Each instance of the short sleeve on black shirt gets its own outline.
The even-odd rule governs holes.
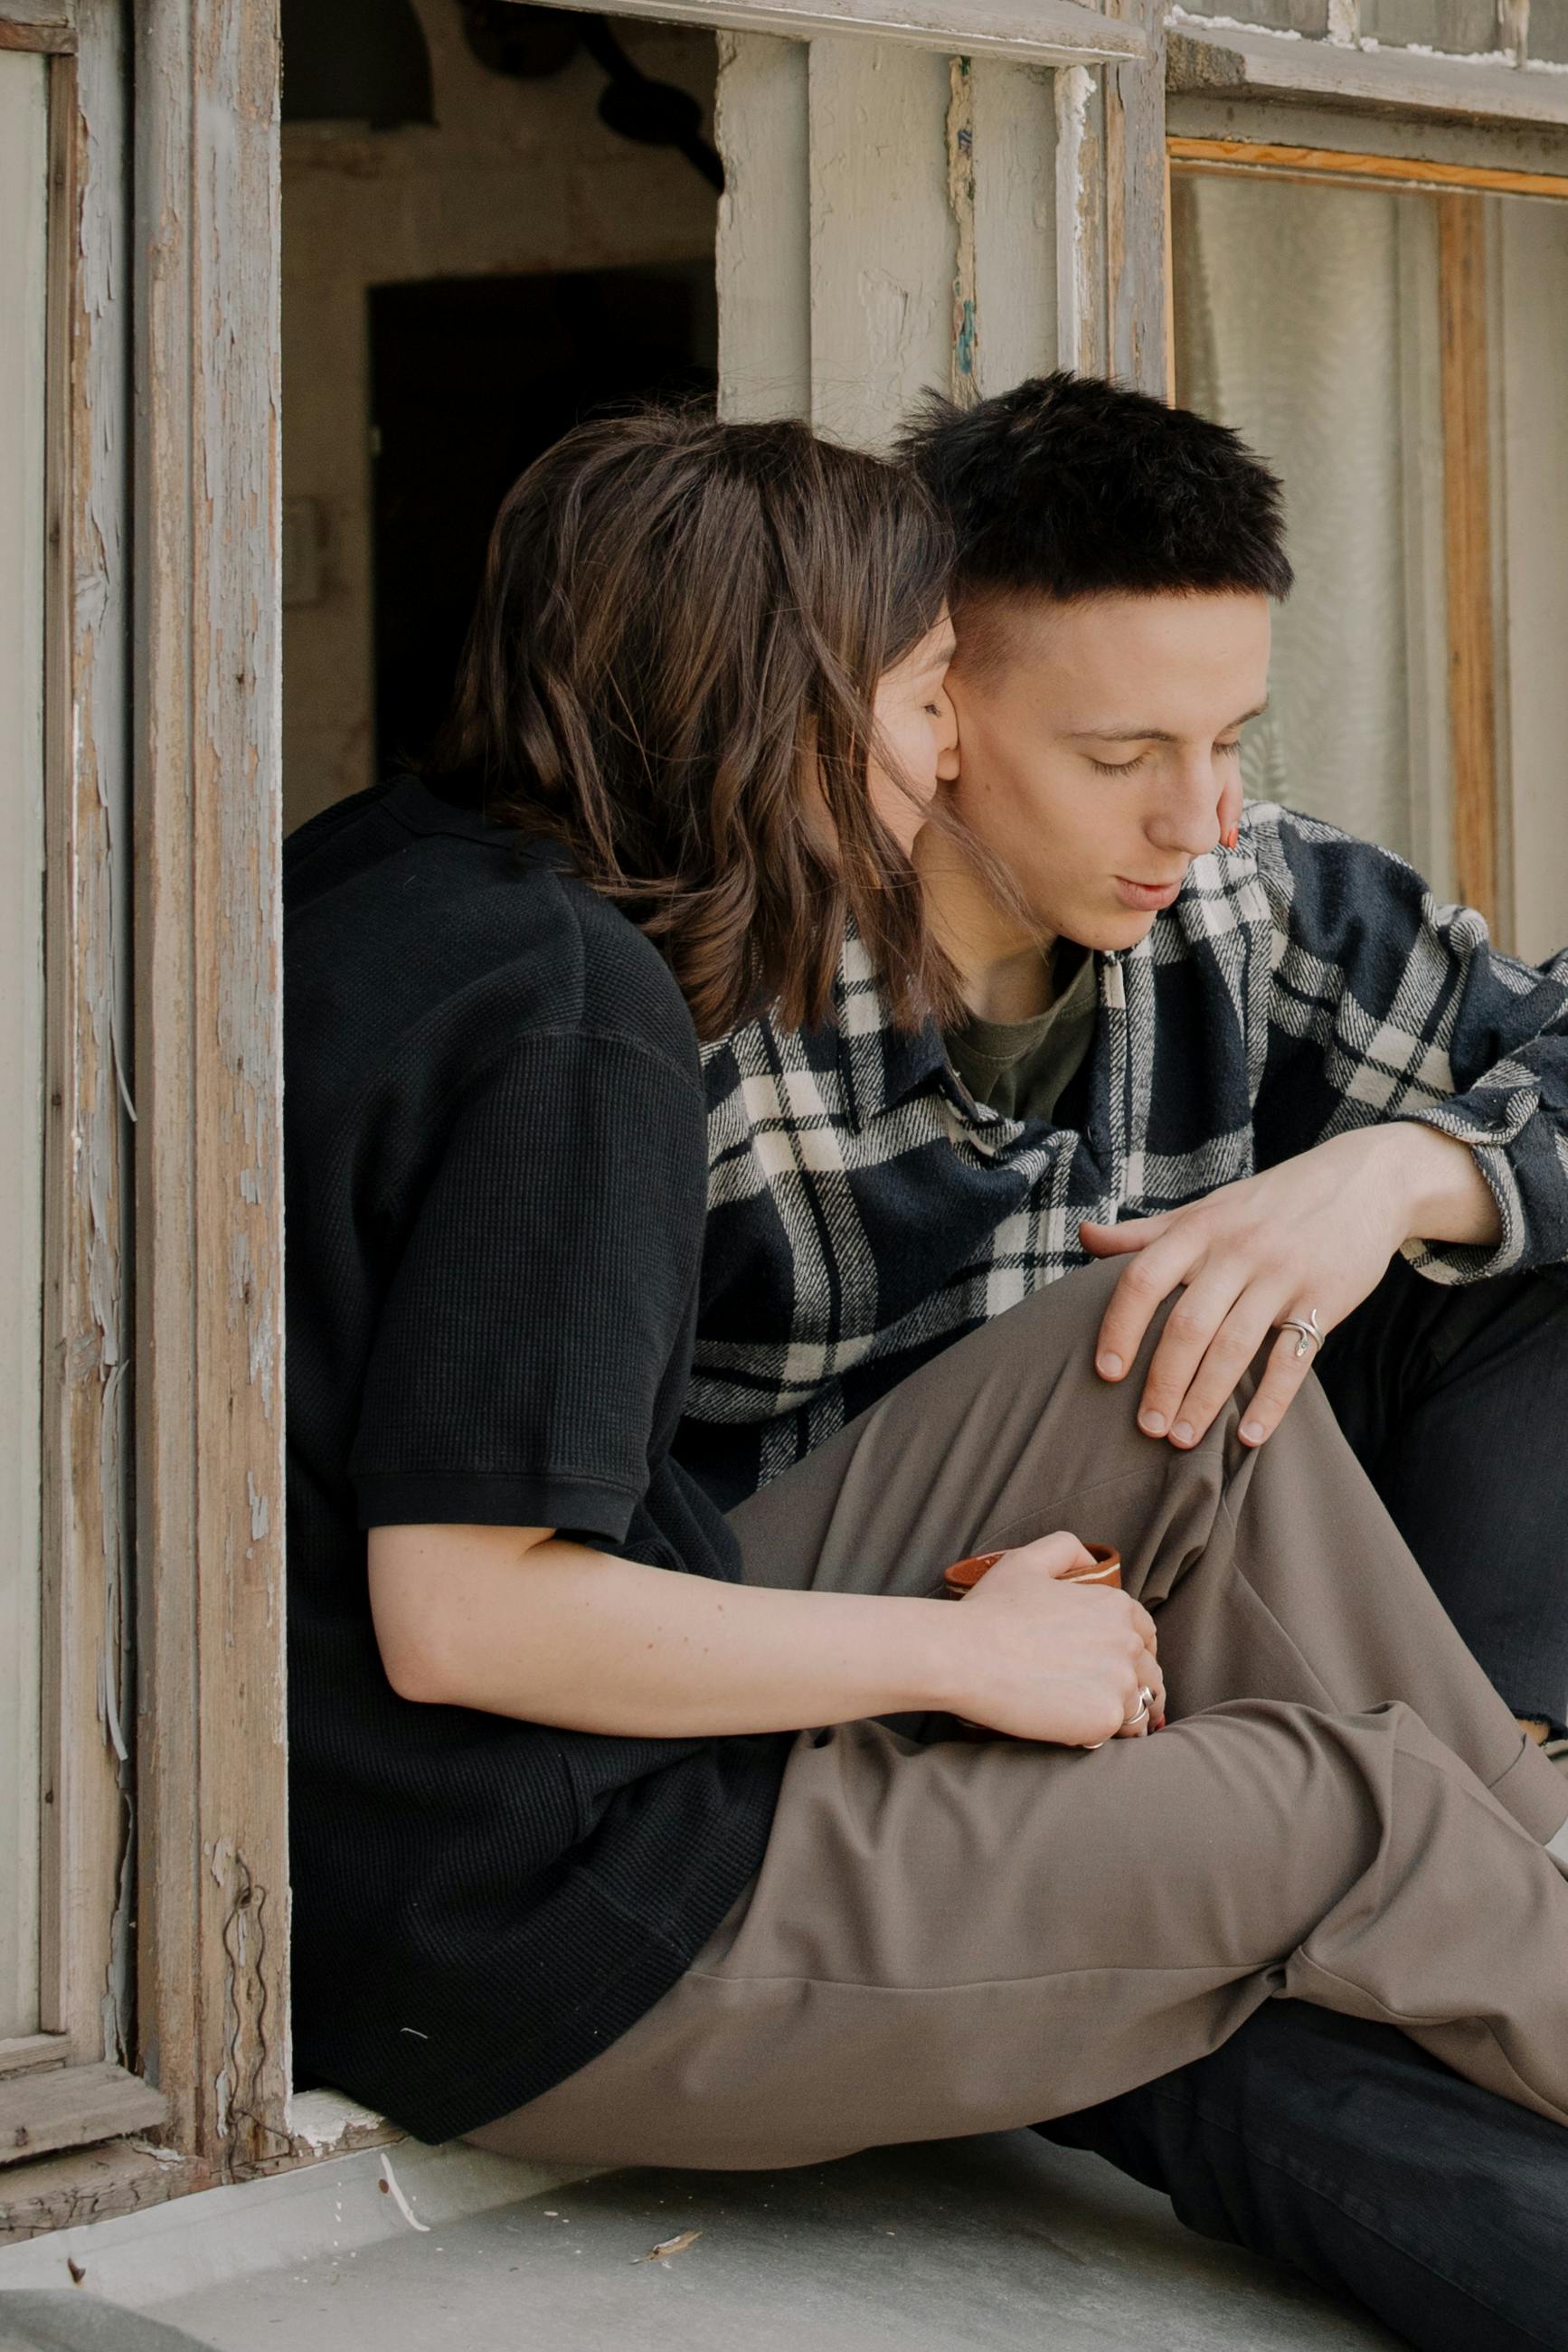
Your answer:
[[[527,1036],[488,1067],[452,1108],[450,1129],[413,1220],[374,1339],[350,1468],[362,1525],[431,1522],[560,1527],[616,1544],[624,1540],[685,1376],[684,1335],[700,1246],[705,1181],[700,1093],[693,1078],[635,1039],[559,1032]]]

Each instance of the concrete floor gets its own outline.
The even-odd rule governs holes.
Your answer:
[[[872,2154],[827,2167],[778,2175],[626,2173],[601,2177],[318,2260],[184,2294],[148,2310],[219,2352],[304,2347],[310,2352],[1369,2352],[1395,2339],[1262,2263],[1190,2237],[1164,2204],[1098,2162],[1022,2135]],[[687,2250],[663,2262],[637,2259],[688,2229],[702,2233]]]

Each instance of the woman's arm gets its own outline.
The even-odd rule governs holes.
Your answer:
[[[1011,1552],[963,1601],[773,1591],[676,1573],[605,1555],[542,1529],[467,1526],[398,1526],[373,1528],[369,1541],[370,1595],[383,1663],[394,1688],[408,1700],[460,1706],[574,1729],[626,1736],[686,1738],[791,1730],[900,1711],[948,1710],[1024,1738],[1084,1746],[1115,1735],[1138,1710],[1141,1686],[1153,1690],[1155,1717],[1163,1706],[1152,1620],[1130,1596],[1059,1580],[1063,1570],[1086,1558],[1075,1537],[1057,1533]]]

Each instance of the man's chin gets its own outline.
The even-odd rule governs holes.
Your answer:
[[[1099,910],[1067,927],[1063,934],[1089,950],[1102,953],[1125,952],[1139,944],[1152,929],[1159,917],[1157,911],[1142,913],[1119,908],[1113,911]]]

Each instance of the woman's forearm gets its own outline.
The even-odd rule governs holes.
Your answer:
[[[586,1732],[676,1738],[795,1729],[875,1715],[941,1707],[952,1703],[951,1604],[927,1600],[781,1591],[649,1568],[531,1530],[428,1527],[374,1529],[370,1543],[371,1595],[384,1662],[395,1687],[409,1698],[461,1706]]]

